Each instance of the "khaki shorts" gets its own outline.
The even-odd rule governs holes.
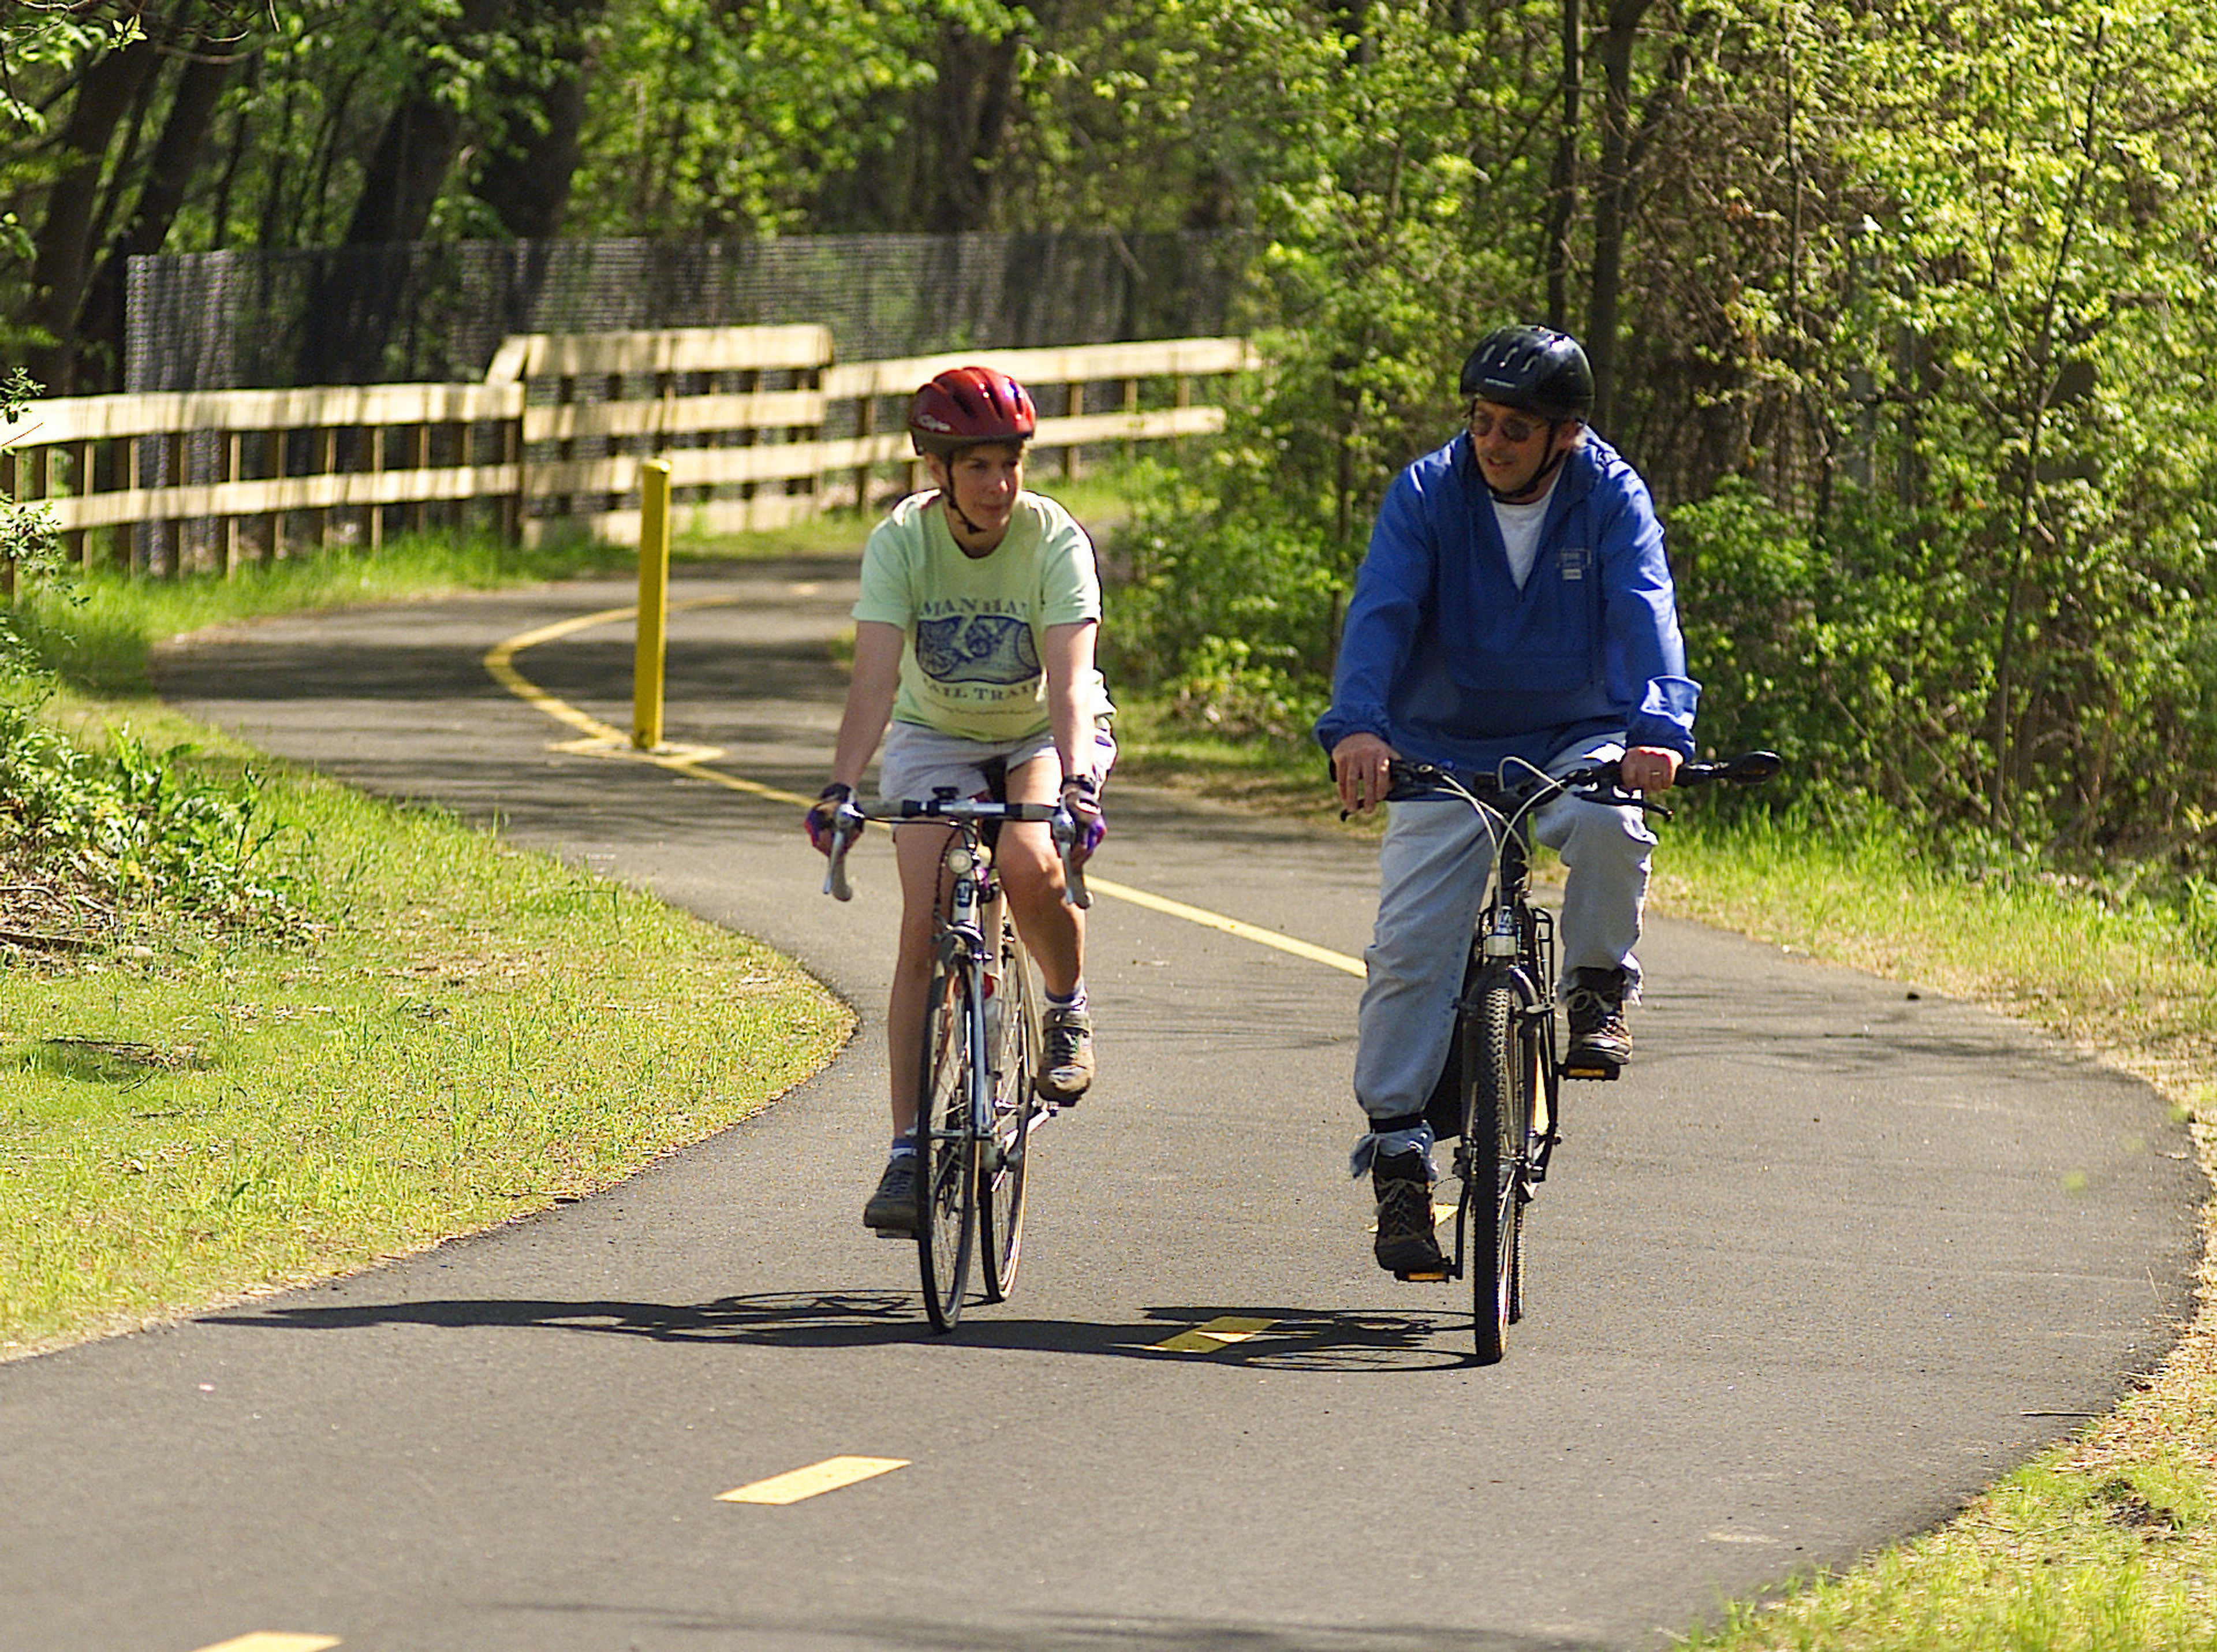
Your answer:
[[[985,765],[995,762],[1011,770],[1043,755],[1053,756],[1055,747],[1051,732],[1005,742],[979,741],[898,721],[890,725],[880,755],[878,793],[889,799],[929,799],[938,788],[951,787],[958,797],[973,798],[987,795],[991,789]],[[1115,757],[1115,742],[1105,724],[1097,727],[1094,776],[1104,783]]]

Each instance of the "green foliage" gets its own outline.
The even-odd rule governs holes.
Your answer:
[[[1022,26],[1025,15],[988,0],[948,0],[889,8],[849,0],[750,0],[711,7],[693,0],[614,0],[605,34],[571,221],[579,232],[624,235],[716,235],[800,230],[809,201],[824,183],[901,139],[897,126],[872,114],[888,98],[934,83],[933,44],[953,26],[995,40]]]
[[[68,590],[64,564],[50,507],[22,504],[10,496],[0,495],[0,568],[6,568],[15,584],[32,579],[61,593]],[[0,611],[0,684],[20,679],[32,669],[33,650],[11,606]],[[0,426],[20,424],[39,387],[21,368],[15,368],[0,384]]]
[[[114,732],[105,752],[89,752],[38,720],[32,707],[0,706],[0,860],[17,893],[11,905],[32,904],[69,913],[66,929],[112,940],[120,929],[161,930],[180,917],[204,928],[254,931],[275,937],[293,932],[303,919],[305,890],[282,849],[287,831],[264,802],[260,778],[250,770],[228,783],[197,773],[188,764],[189,746],[153,752],[126,728]]]

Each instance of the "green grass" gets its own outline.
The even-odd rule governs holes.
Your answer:
[[[307,936],[281,941],[207,934],[182,921],[106,953],[14,958],[0,973],[0,1354],[21,1354],[272,1286],[346,1271],[579,1195],[748,1115],[822,1066],[851,1030],[849,1013],[797,968],[756,944],[429,810],[397,807],[279,767],[266,795],[288,825],[281,852],[313,889]],[[84,609],[101,642],[54,714],[89,732],[122,715],[157,748],[188,738],[204,748],[194,765],[217,773],[258,759],[233,743],[151,702],[94,694],[83,684],[143,683],[145,645],[170,632],[225,616],[415,591],[399,569],[412,554],[426,581],[446,590],[515,575],[461,568],[434,548],[403,548],[392,568],[278,569],[271,577],[190,587],[94,588]]]

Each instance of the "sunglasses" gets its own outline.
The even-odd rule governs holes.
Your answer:
[[[1498,426],[1502,437],[1511,444],[1522,444],[1543,428],[1543,424],[1513,416],[1497,420],[1491,413],[1481,407],[1470,413],[1468,427],[1474,438],[1484,439],[1491,436]]]

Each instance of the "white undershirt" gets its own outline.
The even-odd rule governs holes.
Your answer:
[[[1510,571],[1518,590],[1522,590],[1536,560],[1549,495],[1544,493],[1538,500],[1522,504],[1492,501]]]

